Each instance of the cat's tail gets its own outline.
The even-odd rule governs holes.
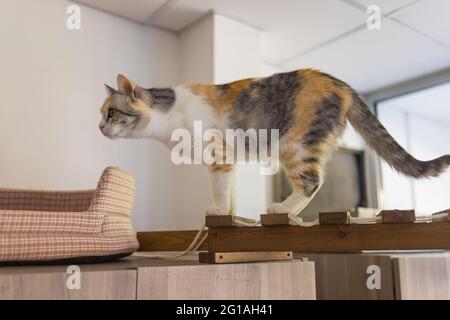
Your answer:
[[[422,161],[415,158],[411,155],[402,147],[394,139],[388,132],[358,95],[354,93],[353,104],[347,115],[348,120],[355,129],[372,149],[393,168],[402,174],[418,178],[437,177],[447,169],[450,165],[450,155],[446,155],[430,161]]]

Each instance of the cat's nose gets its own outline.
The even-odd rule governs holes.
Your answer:
[[[103,124],[99,124],[99,129],[102,130],[104,129],[105,125]]]

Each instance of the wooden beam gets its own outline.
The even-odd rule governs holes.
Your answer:
[[[229,226],[233,226],[233,216],[231,215],[223,215],[219,216],[206,216],[206,226],[211,227]]]
[[[450,209],[449,209],[442,211],[432,214],[432,221],[435,222],[442,222],[450,220],[449,213],[450,213]]]
[[[198,231],[162,231],[158,232],[137,232],[137,238],[140,245],[138,251],[146,252],[163,251],[184,251],[191,243],[196,235]],[[198,250],[208,250],[207,241],[205,241],[203,245]]]
[[[290,220],[288,214],[262,214],[260,217],[261,221],[261,225],[265,226],[282,225],[289,225]]]
[[[413,223],[415,220],[415,211],[413,210],[383,210],[377,215],[382,217],[382,223]]]
[[[218,264],[229,263],[256,262],[271,261],[276,261],[293,260],[293,251],[282,251],[280,252],[199,252],[199,262],[202,263]]]
[[[348,218],[348,212],[322,212],[324,213],[319,213],[319,221],[320,225],[340,225],[349,223]]]
[[[237,222],[252,223],[256,222],[252,219],[247,218],[231,215],[220,215],[216,216],[206,216],[206,226],[211,227],[222,227],[235,226]]]
[[[450,250],[450,221],[440,223],[416,223],[394,224],[353,224],[331,226],[327,225],[322,225],[310,227],[290,226],[210,228],[209,230],[208,243],[209,251],[214,252],[270,251],[319,252],[334,252],[338,253],[353,252],[359,252],[365,250]]]

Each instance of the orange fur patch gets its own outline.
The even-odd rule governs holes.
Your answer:
[[[211,172],[215,173],[216,172],[229,172],[233,170],[234,169],[234,165],[228,164],[214,164],[210,166],[210,168]]]
[[[298,74],[302,81],[302,86],[296,98],[295,120],[294,121],[295,125],[287,132],[286,140],[293,142],[300,141],[308,131],[310,126],[316,115],[317,108],[323,99],[327,98],[331,93],[335,93],[342,100],[340,117],[343,124],[346,118],[346,114],[352,104],[352,96],[350,91],[335,84],[334,81],[316,70],[310,69],[305,70],[299,70]],[[314,146],[319,150],[315,150],[319,153],[324,151],[321,147]]]
[[[100,110],[101,114],[106,115],[110,107],[112,100],[112,98],[110,97],[108,97],[103,104]]]
[[[223,93],[217,86],[213,85],[199,84],[192,84],[187,86],[194,94],[203,97],[206,102],[212,106],[214,110],[218,115],[222,115],[230,110],[235,102],[237,97],[241,91],[248,88],[252,82],[256,80],[255,78],[250,78],[233,82],[229,84],[227,89]]]

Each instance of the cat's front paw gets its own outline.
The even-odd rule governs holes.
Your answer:
[[[289,210],[281,203],[272,203],[268,208],[268,210],[267,210],[269,214],[282,214],[289,213]]]
[[[211,216],[224,215],[224,213],[222,209],[221,208],[214,205],[211,205],[205,209],[205,213],[207,216]]]

